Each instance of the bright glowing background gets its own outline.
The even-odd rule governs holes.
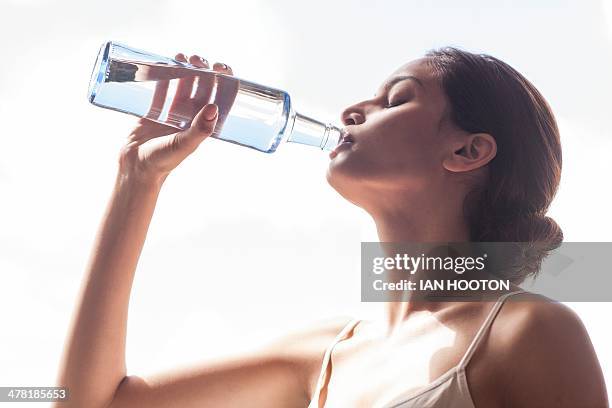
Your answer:
[[[2,120],[2,154],[0,158],[0,181],[3,197],[0,215],[0,308],[4,327],[0,352],[0,385],[52,385],[69,320],[93,238],[111,190],[118,151],[135,118],[89,106],[84,95],[99,43],[109,38],[159,54],[194,53],[232,65],[237,76],[290,91],[300,112],[337,123],[342,108],[374,93],[383,80],[398,66],[435,46],[452,45],[493,54],[510,63],[535,83],[558,114],[564,147],[564,170],[561,188],[550,214],[562,225],[567,241],[609,241],[612,222],[608,214],[612,204],[609,188],[611,142],[607,130],[612,86],[612,6],[598,1],[499,1],[426,2],[312,1],[117,1],[93,2],[34,0],[5,2],[0,13],[3,61],[0,67],[0,116]],[[326,316],[373,314],[379,306],[359,304],[359,242],[376,238],[370,221],[361,211],[341,199],[324,181],[327,154],[301,146],[283,146],[272,156],[215,140],[209,140],[166,181],[140,261],[131,299],[127,357],[130,374],[147,374],[242,349]],[[610,305],[572,304],[588,328],[605,372],[609,389],[612,382],[612,336],[608,328]]]

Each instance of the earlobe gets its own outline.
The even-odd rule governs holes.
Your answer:
[[[497,151],[497,147],[495,139],[490,135],[486,133],[476,133],[465,136],[458,144],[453,145],[450,154],[444,159],[443,164],[444,168],[452,172],[464,172],[473,170],[484,166],[490,162],[495,156]]]

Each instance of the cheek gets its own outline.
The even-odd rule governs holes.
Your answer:
[[[423,187],[439,167],[439,154],[440,148],[436,130],[432,126],[433,121],[424,112],[415,110],[411,112],[407,110],[388,113],[372,119],[367,128],[363,128],[360,134],[359,142],[352,146],[350,151],[341,152],[330,164],[327,180],[333,182],[356,180],[363,182],[369,181],[379,184],[393,185],[403,188],[409,186],[416,187]]]
[[[400,188],[420,189],[424,187],[432,177],[436,170],[435,148],[429,143],[419,143],[405,135],[401,137],[393,137],[389,134],[383,141],[384,135],[380,138],[356,145],[349,151],[342,152],[331,161],[327,175],[328,181],[341,184],[353,182],[368,183],[375,185],[394,186]]]
[[[386,173],[392,173],[396,176],[400,175],[415,176],[432,171],[436,166],[437,158],[440,147],[435,132],[430,125],[431,121],[421,115],[404,116],[399,114],[380,124],[374,137],[367,139],[363,145],[355,148],[362,148],[364,158],[368,157],[372,166]]]

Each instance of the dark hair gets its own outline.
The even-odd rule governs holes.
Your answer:
[[[479,242],[520,242],[522,246],[519,257],[513,261],[513,267],[505,269],[502,276],[518,284],[531,275],[536,276],[547,253],[558,247],[563,240],[563,234],[556,222],[545,214],[557,190],[561,175],[562,155],[558,128],[553,114],[547,102],[533,84],[510,66],[502,61],[486,54],[476,54],[450,47],[430,51],[425,55],[429,64],[434,68],[449,101],[449,119],[461,129],[473,133],[484,132],[494,137],[497,144],[497,155],[488,165],[488,181],[468,194],[464,203],[464,211],[469,223],[471,240]]]

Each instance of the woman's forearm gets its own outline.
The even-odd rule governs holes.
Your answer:
[[[76,307],[66,341],[58,379],[58,385],[68,387],[69,401],[58,406],[65,407],[83,407],[102,408],[109,404],[117,387],[126,374],[125,352],[128,306],[133,277],[163,180],[144,181],[134,179],[119,173],[95,240],[79,293]]]

